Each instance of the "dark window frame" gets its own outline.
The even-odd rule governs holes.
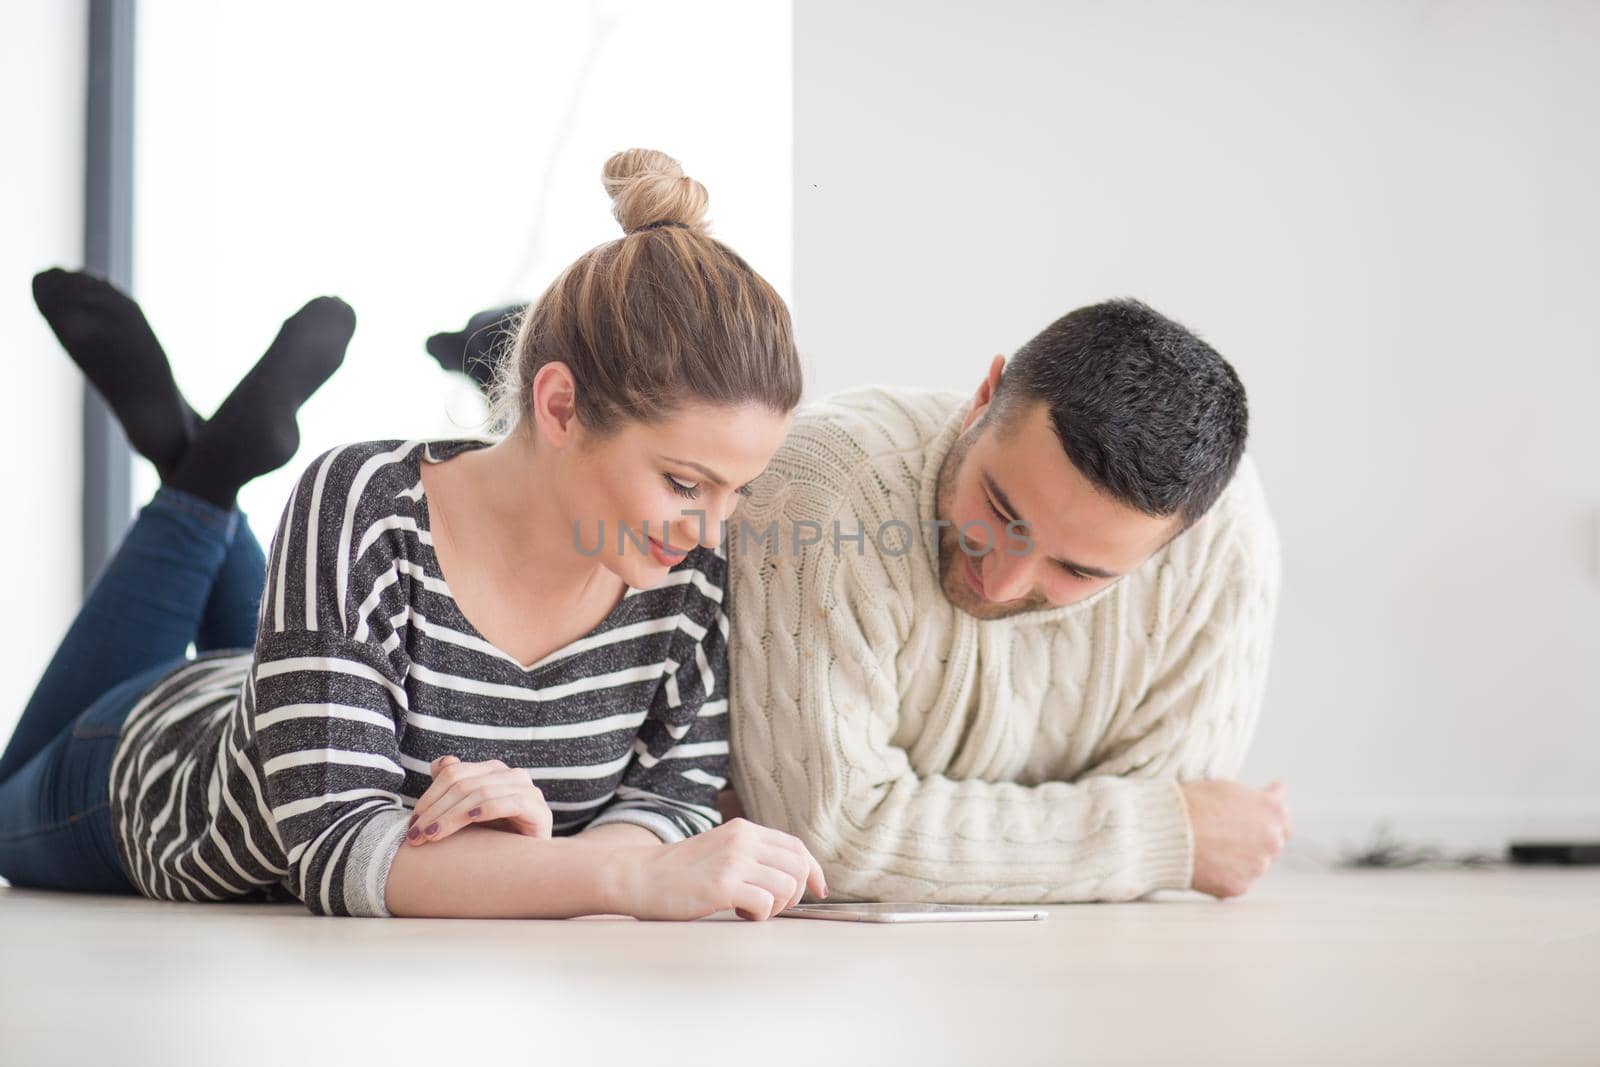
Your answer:
[[[90,0],[88,11],[84,195],[83,266],[127,290],[132,290],[134,84],[136,0]],[[87,381],[83,392],[82,565],[83,586],[86,592],[119,543],[131,512],[132,453],[119,425]]]

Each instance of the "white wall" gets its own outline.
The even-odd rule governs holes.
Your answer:
[[[1061,312],[1110,295],[1137,295],[1202,332],[1236,364],[1251,394],[1254,447],[1285,542],[1286,586],[1267,708],[1246,777],[1286,776],[1302,833],[1337,846],[1389,814],[1403,834],[1467,846],[1519,832],[1600,831],[1600,328],[1592,306],[1600,286],[1600,143],[1592,131],[1600,84],[1600,7],[1576,3],[847,3],[830,0],[795,5],[796,313],[814,394],[871,381],[973,388],[990,353],[1012,350]]]
[[[62,351],[32,303],[30,277],[45,266],[81,264],[87,5],[79,0],[25,0],[0,6],[0,100],[0,143],[5,146],[0,178],[0,333],[7,381],[0,390],[0,422],[4,435],[0,456],[0,489],[6,502],[0,528],[0,558],[6,561],[6,607],[0,614],[0,647],[5,650],[5,669],[0,672],[0,746],[6,738],[76,608],[81,590],[81,376]]]

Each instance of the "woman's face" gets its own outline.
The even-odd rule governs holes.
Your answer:
[[[731,407],[692,403],[677,409],[669,418],[651,422],[626,421],[606,435],[586,434],[580,426],[561,453],[566,513],[571,516],[573,545],[582,555],[602,563],[632,588],[650,588],[662,582],[671,568],[696,546],[715,547],[721,543],[724,527],[747,487],[764,469],[787,434],[791,417],[755,403]]]

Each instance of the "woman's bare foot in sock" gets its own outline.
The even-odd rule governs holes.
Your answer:
[[[33,276],[34,301],[63,346],[117,418],[134,450],[152,462],[164,480],[180,461],[200,421],[175,384],[166,355],[137,303],[110,283],[89,273],[51,269]]]
[[[238,490],[251,479],[280,467],[293,456],[299,445],[297,410],[340,366],[355,327],[355,314],[347,304],[335,297],[318,297],[285,321],[272,345],[195,436],[166,484],[228,509],[234,506]]]

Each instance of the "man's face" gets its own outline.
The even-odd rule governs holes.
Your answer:
[[[1004,419],[984,419],[993,385],[987,382],[940,471],[935,516],[953,524],[940,529],[939,562],[942,591],[958,607],[977,618],[992,619],[1082,600],[1143,563],[1179,530],[1179,518],[1155,518],[1116,502],[1093,485],[1071,463],[1053,429],[1046,404],[1036,403],[1010,410]]]

